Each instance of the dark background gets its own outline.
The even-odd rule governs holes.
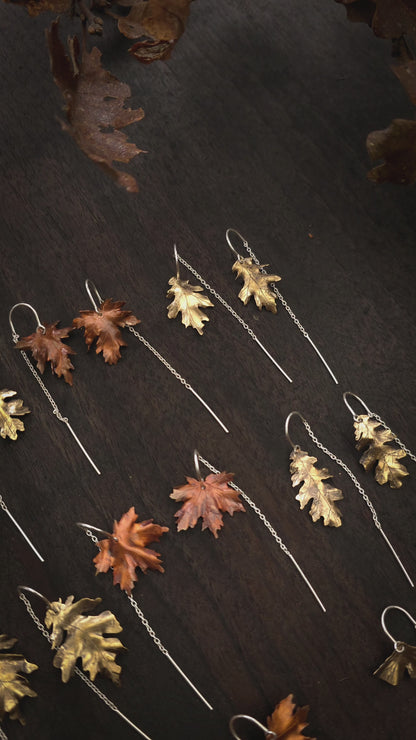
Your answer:
[[[39,698],[25,701],[26,729],[7,719],[3,725],[10,739],[131,738],[138,736],[75,678],[63,686],[48,647],[15,594],[19,582],[41,590],[48,598],[100,596],[123,624],[122,689],[99,677],[96,684],[153,738],[229,739],[228,720],[236,711],[251,714],[263,722],[278,701],[293,691],[298,704],[311,704],[309,735],[322,740],[413,740],[416,730],[415,686],[408,677],[395,689],[371,676],[393,647],[379,625],[384,606],[397,603],[416,615],[416,598],[372,522],[371,514],[346,475],[319,453],[296,420],[291,435],[332,472],[344,493],[342,529],[326,529],[299,510],[290,480],[284,420],[295,408],[305,415],[317,436],[349,465],[366,487],[384,527],[412,575],[416,575],[415,513],[416,465],[409,460],[409,477],[399,491],[380,486],[358,466],[351,417],[341,400],[344,389],[358,393],[414,450],[415,189],[369,184],[365,137],[369,131],[387,126],[394,117],[412,117],[412,107],[389,67],[389,43],[374,38],[367,26],[348,24],[344,9],[330,0],[193,3],[188,28],[169,62],[143,67],[122,52],[126,46],[110,33],[101,43],[105,66],[132,86],[132,107],[144,106],[146,118],[128,130],[130,138],[146,151],[127,168],[138,176],[141,192],[135,197],[116,188],[76,147],[57,122],[62,100],[50,77],[43,31],[50,17],[29,18],[24,8],[1,5],[1,95],[2,259],[0,333],[2,387],[14,388],[32,411],[17,442],[1,440],[2,492],[10,509],[46,557],[41,566],[6,516],[1,512],[1,631],[19,638],[19,649],[40,669],[29,678]],[[11,342],[7,311],[17,301],[31,302],[43,319],[69,325],[79,309],[91,308],[83,286],[89,276],[104,296],[124,301],[141,319],[140,330],[210,403],[231,430],[227,436],[191,394],[128,332],[121,362],[112,368],[85,346],[81,332],[71,335],[76,367],[73,389],[46,370],[44,382],[102,470],[98,478],[64,426],[52,416],[50,406]],[[158,546],[167,572],[140,576],[134,594],[163,643],[214,705],[214,713],[204,707],[153,644],[109,574],[94,577],[95,547],[75,524],[78,519],[107,529],[133,504],[140,515],[172,528]],[[252,511],[225,518],[218,541],[207,530],[176,533],[171,490],[193,474],[193,447],[219,468],[236,472],[236,481],[266,514],[314,584],[328,609],[324,615],[294,568]],[[295,381],[290,386],[222,306],[216,302],[203,336],[166,317],[166,287],[174,270],[172,242],[246,320]],[[339,377],[338,387],[281,306],[277,316],[240,303],[224,235],[227,227],[240,229],[260,258],[283,278],[278,286]],[[394,612],[387,623],[399,638],[416,642],[410,621]],[[30,312],[15,312],[17,332],[24,336],[35,328]],[[248,726],[241,729],[243,738],[258,738],[262,733]],[[32,600],[38,616],[43,617],[43,603]]]

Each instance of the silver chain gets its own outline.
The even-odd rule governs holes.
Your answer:
[[[32,607],[28,598],[22,592],[19,595],[20,600],[25,604],[27,611],[36,625],[37,627],[50,644],[52,644],[52,640],[51,635],[39,619],[35,613]]]
[[[416,463],[416,457],[404,444],[396,435],[393,441]],[[379,415],[374,413],[370,412],[370,417],[376,419],[383,428],[387,430],[391,431],[391,428],[383,421]]]

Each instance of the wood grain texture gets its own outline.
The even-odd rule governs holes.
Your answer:
[[[370,130],[387,126],[393,117],[411,117],[412,109],[389,67],[389,48],[364,26],[347,24],[343,8],[330,1],[242,2],[194,2],[188,28],[169,62],[144,68],[128,59],[111,33],[100,42],[106,66],[132,86],[131,107],[143,106],[147,117],[129,131],[139,147],[148,150],[128,167],[139,178],[140,194],[132,197],[115,188],[78,150],[56,121],[62,103],[49,75],[43,32],[48,18],[30,19],[21,7],[1,6],[1,187],[2,251],[0,328],[1,386],[15,389],[32,411],[23,434],[16,443],[2,440],[2,491],[8,506],[47,558],[41,566],[4,514],[0,511],[0,631],[19,637],[18,649],[40,668],[30,679],[40,698],[25,702],[26,729],[6,721],[9,740],[138,737],[76,678],[63,687],[48,647],[15,594],[18,583],[28,584],[49,596],[101,596],[123,625],[122,690],[99,678],[96,684],[153,738],[227,740],[230,715],[243,711],[263,721],[279,700],[292,691],[298,704],[311,704],[309,735],[324,740],[414,740],[416,723],[415,686],[407,679],[396,690],[371,676],[392,647],[380,627],[381,610],[394,602],[416,614],[416,599],[393,559],[352,483],[315,448],[299,423],[293,423],[292,436],[334,474],[334,483],[344,491],[342,528],[328,532],[299,510],[291,484],[284,421],[290,410],[302,411],[320,440],[349,465],[370,495],[385,529],[412,575],[416,576],[416,465],[410,461],[408,478],[399,492],[380,487],[358,465],[351,417],[341,400],[344,389],[358,393],[410,447],[415,447],[415,189],[373,185],[366,180],[365,137]],[[44,381],[103,472],[98,478],[50,407],[11,342],[7,315],[16,301],[32,302],[43,320],[67,322],[90,305],[83,284],[88,276],[104,296],[123,301],[141,320],[140,331],[218,412],[231,431],[227,436],[196,400],[128,331],[120,364],[110,367],[85,346],[80,331],[72,335],[75,371],[72,389],[46,371]],[[94,577],[95,547],[74,524],[80,520],[107,529],[133,504],[139,514],[172,528],[159,545],[166,571],[140,577],[134,593],[154,629],[173,656],[215,706],[208,712],[153,644],[109,574]],[[316,587],[328,610],[324,616],[293,566],[252,511],[228,518],[217,542],[209,532],[176,533],[171,490],[193,474],[194,447],[218,468],[236,472],[236,481],[262,509]],[[290,386],[225,309],[216,302],[203,337],[166,317],[168,280],[174,272],[173,245],[240,313],[294,379]],[[338,375],[337,387],[281,306],[276,316],[241,305],[224,236],[227,226],[241,230],[262,261],[283,277],[278,286]],[[402,640],[414,643],[410,622],[392,613],[388,622]],[[16,312],[16,326],[21,336],[34,329],[30,314]],[[244,739],[260,737],[247,726]]]

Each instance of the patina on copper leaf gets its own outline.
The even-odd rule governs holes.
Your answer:
[[[47,362],[51,363],[52,372],[59,377],[63,376],[65,381],[72,386],[72,374],[71,372],[74,368],[68,355],[76,354],[74,350],[68,345],[63,343],[61,340],[68,337],[72,327],[67,327],[60,329],[57,328],[58,321],[54,323],[45,323],[44,328],[40,327],[32,334],[26,337],[19,339],[14,347],[23,351],[29,350],[36,361],[38,370],[43,374]]]
[[[107,299],[101,303],[99,311],[91,310],[80,310],[80,316],[73,320],[74,327],[78,329],[84,328],[85,341],[89,349],[96,339],[96,354],[102,352],[105,362],[109,364],[116,364],[121,357],[120,348],[127,346],[121,335],[120,328],[137,325],[141,321],[128,310],[123,310],[124,301],[112,301],[112,299]]]
[[[68,40],[68,55],[59,37],[59,28],[58,21],[54,21],[47,33],[52,72],[56,83],[60,89],[66,102],[67,122],[61,122],[62,128],[73,137],[82,151],[95,162],[122,187],[129,192],[138,192],[138,187],[135,177],[112,166],[114,161],[128,163],[134,157],[142,152],[134,143],[128,141],[126,134],[119,129],[142,119],[145,114],[141,108],[133,110],[124,106],[125,100],[131,96],[130,87],[119,80],[101,66],[101,53],[97,47],[88,52],[85,46],[81,49],[77,37]]]

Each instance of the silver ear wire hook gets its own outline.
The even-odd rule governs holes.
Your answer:
[[[234,247],[231,241],[230,234],[231,233],[233,233],[237,235],[241,240],[243,244],[243,246],[247,247],[248,246],[248,242],[247,241],[237,230],[232,228],[228,228],[226,231],[226,239],[228,244],[230,248],[240,262],[243,258],[242,257],[237,251]]]
[[[21,306],[29,308],[33,313],[36,319],[37,325],[36,329],[41,329],[43,334],[45,334],[46,330],[45,326],[41,323],[38,314],[34,308],[28,303],[21,302],[12,306],[9,312],[9,322],[12,332],[14,342],[18,342],[19,336],[16,331],[13,323],[12,318],[13,311],[17,308]]]
[[[101,305],[104,302],[99,293],[93,281],[88,278],[85,281],[85,287],[94,309],[98,313],[100,313],[100,309],[97,305],[91,291],[92,289]]]
[[[404,649],[404,647],[400,645],[400,641],[397,641],[388,630],[386,626],[385,619],[386,615],[390,610],[395,609],[405,614],[412,623],[416,629],[416,620],[411,616],[409,612],[402,607],[395,605],[388,605],[383,611],[381,617],[381,623],[383,630],[393,643],[394,647],[397,652],[402,652]]]
[[[372,414],[372,413],[367,406],[363,400],[357,395],[351,392],[344,392],[343,395],[343,399],[345,404],[351,413],[355,420],[358,416],[350,404],[347,400],[347,397],[350,396],[356,399],[363,407],[366,411],[369,416],[373,415]]]
[[[114,541],[114,542],[118,542],[118,538],[113,535],[113,534],[106,531],[102,529],[85,523],[77,522],[76,521],[76,525],[87,532],[90,530],[94,531]]]
[[[236,740],[242,740],[234,728],[235,721],[237,720],[244,719],[249,721],[263,731],[267,740],[272,740],[273,738],[277,738],[277,734],[271,731],[263,725],[257,720],[248,715],[240,714],[232,717],[229,723],[229,728],[231,733]]]
[[[48,608],[51,608],[52,606],[51,602],[42,594],[34,589],[30,587],[19,585],[17,588],[18,593],[20,598],[24,597],[23,591],[25,591],[33,594],[37,596],[46,604]]]
[[[293,443],[289,433],[289,427],[290,421],[293,416],[298,416],[304,424],[306,420],[298,411],[292,411],[287,417],[285,423],[285,435],[287,440],[294,450],[295,449],[299,449],[299,445]]]
[[[203,481],[203,478],[201,474],[199,462],[200,461],[200,457],[199,453],[195,448],[194,453],[194,464],[196,475],[199,481]]]
[[[176,279],[179,280],[180,278],[179,258],[177,250],[176,243],[174,245],[174,255],[176,267]]]

